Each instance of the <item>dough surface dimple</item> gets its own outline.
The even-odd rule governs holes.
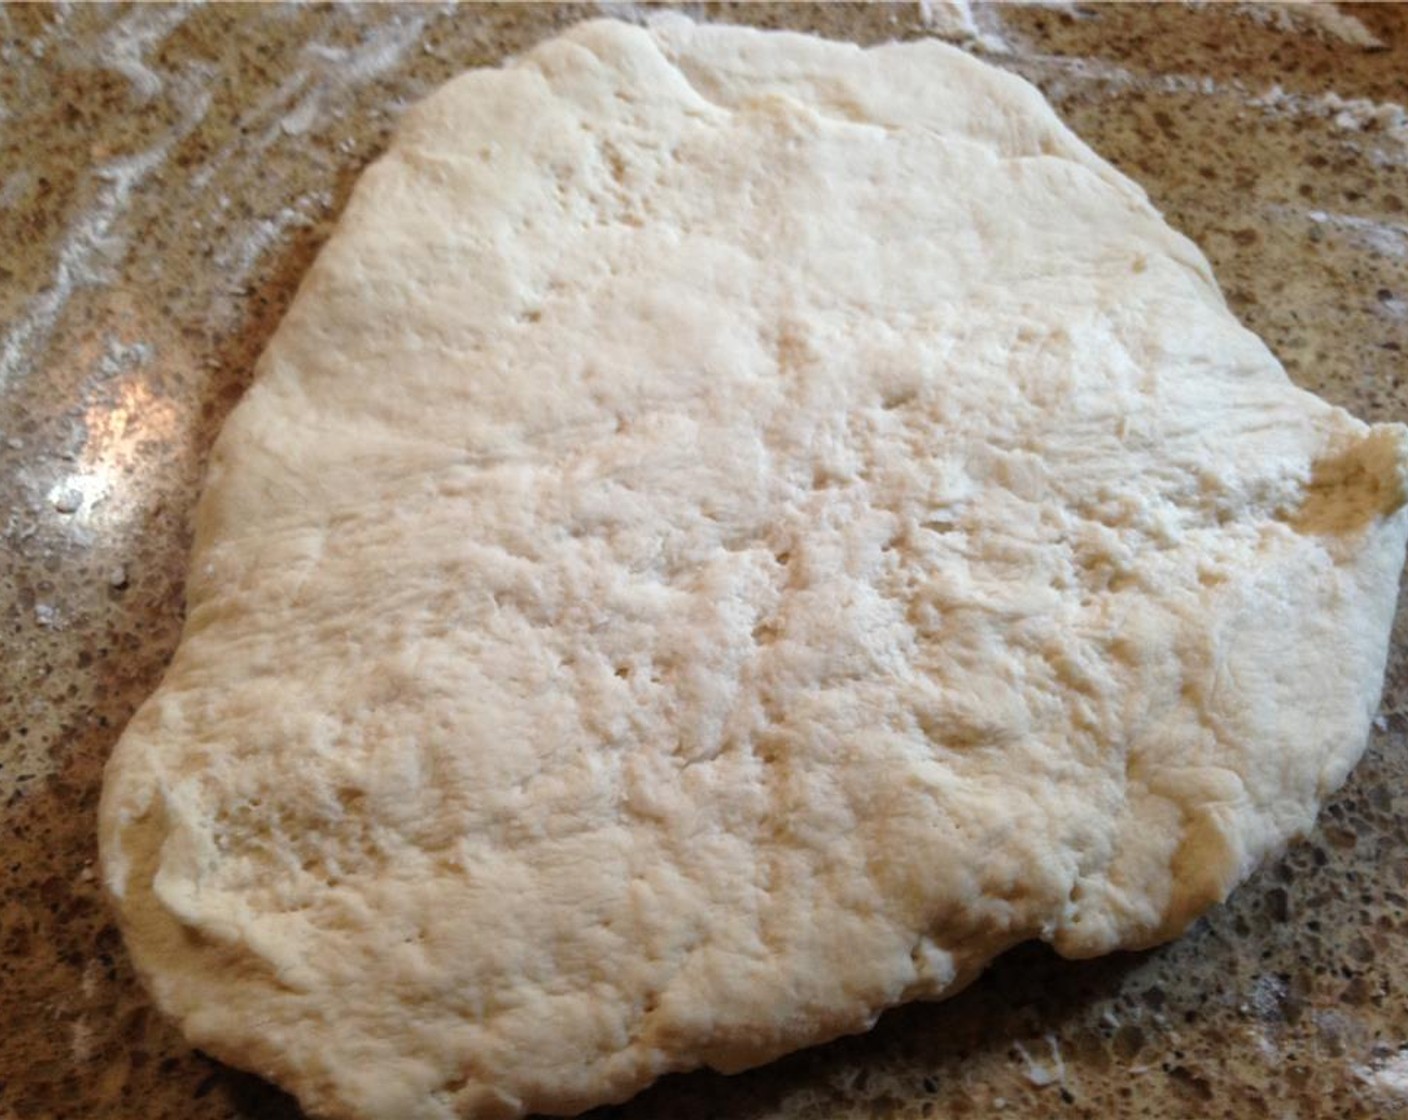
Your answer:
[[[1039,937],[1074,958],[1171,938],[1297,834],[1359,756],[1377,702],[1407,528],[1408,430],[1364,424],[1293,386],[1269,351],[1227,312],[1204,257],[1019,80],[938,43],[857,47],[659,17],[646,28],[590,22],[504,66],[462,76],[407,113],[388,154],[366,172],[216,445],[200,506],[183,641],[164,680],[120,740],[100,807],[103,871],[139,971],[195,1045],[281,1082],[315,1115],[412,1120],[573,1112],[629,1096],[666,1072],[705,1065],[732,1071],[869,1024],[886,1006],[953,993],[1009,945]]]

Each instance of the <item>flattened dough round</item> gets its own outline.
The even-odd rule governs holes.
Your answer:
[[[1203,256],[1019,80],[933,41],[863,50],[807,37],[698,26],[677,17],[642,27],[589,23],[499,69],[465,74],[406,115],[389,153],[366,172],[217,444],[201,506],[181,649],[112,757],[101,810],[103,869],[138,969],[195,1044],[285,1084],[317,1115],[409,1119],[571,1112],[631,1095],[664,1072],[704,1065],[732,1071],[870,1023],[888,1005],[952,993],[1008,945],[1037,937],[1077,957],[1170,938],[1309,823],[1361,751],[1379,691],[1404,542],[1405,429],[1368,426],[1291,385],[1271,353],[1227,312]]]

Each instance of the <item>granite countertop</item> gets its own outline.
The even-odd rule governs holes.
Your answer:
[[[360,171],[382,147],[401,109],[456,72],[497,60],[581,17],[636,8],[597,6],[0,7],[0,622],[0,846],[0,1120],[76,1117],[289,1118],[299,1114],[287,1096],[188,1049],[138,987],[96,883],[94,829],[102,766],[127,718],[156,682],[177,640],[192,510],[208,446]],[[1034,945],[1014,951],[956,1000],[888,1013],[876,1029],[732,1078],[705,1073],[673,1078],[604,1118],[1041,1117],[1370,1117],[1408,1109],[1408,617],[1399,612],[1383,707],[1365,759],[1308,837],[1172,946],[1076,964]],[[1371,421],[1408,418],[1408,6],[1044,6],[958,9],[936,3],[861,6],[725,5],[688,8],[715,20],[804,29],[861,42],[939,34],[1036,82],[1080,135],[1145,186],[1157,205],[1208,253],[1236,314],[1266,339],[1296,381]]]

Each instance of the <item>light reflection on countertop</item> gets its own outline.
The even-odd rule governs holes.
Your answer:
[[[0,7],[0,504],[0,613],[6,630],[0,694],[0,798],[5,802],[0,938],[0,1119],[75,1116],[218,1118],[296,1116],[287,1097],[196,1055],[149,1009],[97,892],[93,827],[102,765],[125,720],[156,682],[180,632],[185,557],[204,455],[352,184],[405,106],[466,67],[491,63],[604,6],[527,6],[165,7]],[[1408,628],[1400,611],[1385,698],[1366,759],[1310,836],[1177,943],[1154,952],[1072,964],[1034,947],[1018,949],[955,1001],[888,1014],[874,1031],[742,1075],[677,1077],[610,1115],[646,1118],[952,1116],[1385,1116],[1408,1105]],[[711,18],[802,29],[862,42],[940,34],[1038,83],[1081,137],[1144,185],[1158,206],[1208,253],[1234,311],[1275,350],[1295,380],[1371,421],[1408,418],[1408,113],[1408,7],[1321,5],[947,7],[943,5],[764,5],[710,7]]]

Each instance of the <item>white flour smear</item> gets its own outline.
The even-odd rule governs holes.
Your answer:
[[[1338,5],[1320,0],[1291,0],[1283,3],[1239,3],[1233,6],[1234,10],[1262,26],[1290,34],[1313,34],[1325,41],[1336,42],[1366,50],[1382,49],[1385,45],[1358,18],[1341,10]]]
[[[52,278],[0,335],[0,391],[26,372],[47,344],[70,298],[79,288],[108,281],[126,257],[128,247],[119,228],[134,191],[158,169],[169,152],[201,122],[212,100],[204,67],[191,66],[179,75],[180,89],[169,92],[184,113],[176,127],[150,149],[105,161],[89,172],[90,201],[74,216],[60,241]],[[190,178],[190,186],[198,191],[208,186],[216,170],[233,156],[247,162],[280,137],[304,133],[328,116],[338,116],[349,92],[393,68],[420,40],[426,26],[449,9],[439,6],[400,9],[390,22],[367,29],[365,41],[347,49],[315,43],[303,48],[300,67],[245,119],[273,118],[252,144],[247,140],[223,149]],[[134,9],[109,30],[84,61],[123,75],[143,102],[160,94],[172,79],[152,67],[152,53],[192,12],[187,6],[143,5]],[[254,219],[243,232],[237,230],[219,256],[229,268],[232,287],[241,284],[260,257],[288,228],[312,223],[304,203],[320,202],[311,196],[269,217]],[[0,186],[3,195],[18,197],[26,185],[17,177]]]
[[[1384,45],[1357,17],[1341,11],[1337,4],[1320,2],[1316,0],[1302,0],[1286,5],[1296,18],[1320,33],[1323,37],[1365,49],[1382,49]]]
[[[434,8],[398,9],[398,17],[371,32],[366,42],[351,48],[330,47],[320,43],[309,44],[302,53],[308,68],[304,70],[306,93],[287,113],[279,123],[280,131],[294,135],[303,134],[330,112],[336,117],[342,111],[334,107],[344,92],[363,85],[393,68],[409,50],[420,42],[426,25],[446,11],[444,5]],[[405,11],[414,13],[408,16],[399,15]]]
[[[173,131],[148,150],[113,159],[93,169],[90,179],[98,184],[92,201],[76,215],[60,242],[56,267],[48,286],[36,295],[0,339],[0,391],[28,369],[30,363],[48,342],[59,317],[74,292],[83,286],[106,282],[125,259],[128,246],[116,228],[127,207],[134,189],[159,166],[170,149],[192,132],[206,114],[212,95],[193,79],[180,99],[186,115]]]
[[[330,112],[335,116],[343,111],[338,106],[347,93],[393,68],[419,42],[426,27],[449,9],[444,5],[392,9],[396,13],[388,23],[365,28],[365,41],[347,49],[311,42],[300,51],[298,64],[279,85],[240,114],[240,123],[253,138],[242,136],[220,149],[191,174],[190,183],[198,191],[209,185],[218,171],[234,157],[247,162],[284,137],[304,135]]]
[[[1141,74],[1100,58],[1037,53],[1021,54],[1017,59],[1023,72],[1043,75],[1043,88],[1049,95],[1060,96],[1068,91],[1062,85],[1068,81],[1102,88],[1103,92],[1116,93],[1132,90],[1148,91],[1169,94],[1194,94],[1204,96],[1245,96],[1247,89],[1238,81],[1222,84],[1207,76],[1198,76],[1176,73],[1155,73]]]
[[[1408,1104],[1408,1051],[1400,1051],[1376,1067],[1370,1066],[1355,1066],[1355,1073],[1382,1097],[1400,1106]]]
[[[444,6],[410,9],[414,13],[372,30],[365,42],[351,48],[337,48],[314,42],[303,49],[299,68],[259,107],[266,126],[254,142],[255,151],[263,151],[286,136],[302,136],[329,117],[340,117],[347,94],[395,67],[422,39],[426,26],[448,10]],[[289,229],[311,225],[314,220],[309,211],[324,210],[331,202],[322,194],[305,196],[271,216],[256,219],[243,231],[236,233],[217,257],[233,289],[242,285],[265,252]],[[207,183],[216,166],[232,153],[221,152],[198,173],[199,186]]]
[[[1408,225],[1372,219],[1356,215],[1325,211],[1316,209],[1302,212],[1314,223],[1338,230],[1365,248],[1395,259],[1408,259]],[[1281,210],[1291,211],[1292,208],[1274,207],[1272,211]]]
[[[277,124],[264,129],[261,135],[250,142],[237,135],[237,139],[221,148],[192,173],[190,183],[194,190],[204,190],[222,167],[237,153],[245,157],[263,152],[268,145],[278,139],[280,130]],[[309,78],[307,67],[301,67],[285,78],[273,92],[255,102],[241,117],[241,124],[265,121],[275,114],[283,114],[292,98],[302,90]]]
[[[1332,91],[1317,96],[1285,92],[1279,85],[1273,85],[1267,92],[1249,100],[1251,106],[1263,109],[1273,118],[1294,117],[1329,120],[1337,130],[1348,132],[1380,132],[1408,142],[1408,109],[1395,102],[1376,102],[1366,99],[1347,99]]]
[[[222,275],[228,278],[226,284],[227,290],[237,291],[242,288],[257,263],[267,250],[277,243],[286,231],[296,228],[306,228],[315,224],[316,218],[309,212],[326,210],[331,200],[320,192],[302,196],[290,206],[282,208],[276,215],[253,220],[244,233],[230,239],[215,255],[215,263]]]
[[[102,37],[92,55],[93,61],[99,67],[113,71],[126,77],[143,100],[149,100],[163,89],[162,77],[147,65],[147,55],[152,47],[158,45],[187,18],[190,10],[186,4],[152,4],[139,6],[113,27]]]
[[[1397,260],[1408,259],[1408,224],[1399,223],[1346,213],[1320,209],[1273,204],[1265,207],[1261,212],[1274,219],[1277,224],[1289,221],[1308,221],[1333,232],[1365,250]]]

